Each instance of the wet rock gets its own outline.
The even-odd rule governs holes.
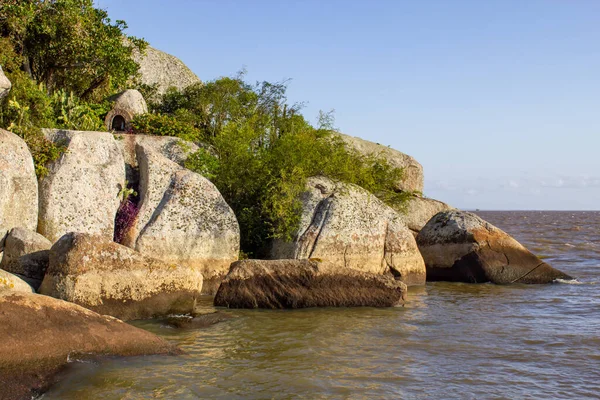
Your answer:
[[[164,262],[143,255],[131,249],[101,237],[87,234],[69,233],[54,244],[50,252],[50,264],[40,289],[40,293],[72,302],[96,312],[127,320],[156,317],[171,314],[192,313],[202,288],[202,275],[197,269]]]
[[[370,193],[355,185],[336,183],[324,177],[313,177],[308,180],[307,191],[301,197],[303,209],[299,228],[292,242],[274,241],[270,259],[319,259],[323,268],[328,268],[343,274],[349,269],[378,274],[392,273],[407,285],[417,285],[424,284],[426,275],[424,262],[419,252],[413,235],[403,222],[399,214]]]
[[[36,231],[38,216],[38,185],[32,156],[26,143],[18,136],[10,132],[0,129],[0,253],[3,249],[4,240],[8,231],[15,227],[21,227]]]
[[[213,313],[172,317],[168,318],[165,322],[172,327],[183,329],[202,329],[234,318],[232,315],[220,312],[211,312]]]
[[[0,327],[0,398],[13,400],[30,399],[44,392],[56,380],[56,373],[70,361],[81,356],[100,355],[132,356],[151,354],[178,354],[178,350],[164,340],[146,331],[134,327],[112,317],[100,315],[74,304],[41,295],[9,292],[0,292],[0,315],[2,319]]]
[[[244,260],[233,263],[228,274],[221,284],[214,300],[215,306],[234,308],[259,308],[276,309],[318,307],[355,307],[359,306],[382,307],[390,307],[403,304],[407,285],[390,277],[349,270],[335,272],[321,268],[318,262],[307,260]]]
[[[214,294],[222,277],[227,273],[230,264],[238,258],[240,234],[238,222],[232,210],[212,183],[201,175],[185,169],[144,145],[137,145],[137,157],[140,167],[140,200],[137,220],[125,237],[124,244],[146,255],[201,271],[205,279],[204,294]]]
[[[113,239],[115,217],[120,204],[120,193],[125,181],[125,168],[122,155],[112,135],[107,132],[89,132],[46,130],[46,136],[52,141],[66,145],[67,149],[60,159],[49,165],[49,174],[40,182],[40,211],[37,231],[53,243],[68,232],[79,232],[100,235],[106,238]]]
[[[500,284],[520,283],[537,284],[549,283],[557,279],[573,279],[568,275],[553,268],[537,257],[506,233],[472,213],[455,210],[441,212],[434,216],[419,233],[417,242],[427,267],[427,279],[433,281],[453,281],[475,283],[490,282]]]
[[[33,288],[29,284],[17,276],[6,271],[0,269],[0,293],[7,291],[18,292],[33,293]]]
[[[389,147],[385,146],[356,137],[346,135],[339,133],[340,137],[350,149],[354,149],[363,155],[380,157],[386,160],[393,167],[404,169],[404,176],[402,180],[398,182],[397,189],[403,191],[411,191],[423,192],[424,181],[423,166],[412,157]]]
[[[0,67],[0,99],[1,99],[7,96],[12,86],[11,82],[10,81],[6,76],[3,71],[1,65]]]
[[[0,264],[0,268],[15,274],[41,282],[47,269],[49,260],[49,251],[52,245],[50,241],[38,233],[22,228],[15,228],[10,231],[5,242],[4,255]]]

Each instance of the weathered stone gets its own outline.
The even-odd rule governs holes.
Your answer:
[[[125,180],[125,167],[122,155],[112,135],[107,132],[87,132],[52,130],[45,130],[48,139],[68,146],[66,152],[56,161],[49,166],[49,174],[40,181],[40,210],[38,232],[53,242],[68,232],[80,232],[101,235],[106,238],[113,239],[115,218],[120,202],[119,195]]]
[[[18,136],[10,132],[0,129],[0,252],[2,251],[5,237],[9,230],[15,227],[23,227],[30,230],[36,230],[38,217],[38,185],[32,156],[25,142]]]
[[[152,354],[179,354],[178,350],[164,340],[151,333],[129,325],[112,317],[100,315],[74,304],[40,295],[10,292],[2,292],[0,296],[0,338],[0,398],[15,400],[36,398],[58,379],[56,374],[70,361],[93,356],[113,355],[120,356],[132,356]]]
[[[4,255],[0,264],[0,268],[14,274],[37,280],[41,283],[47,269],[49,260],[49,253],[52,243],[40,234],[23,228],[15,228],[11,230],[6,239],[4,251]]]
[[[124,131],[128,129],[134,117],[148,112],[147,104],[142,95],[138,90],[130,89],[111,97],[108,101],[112,101],[112,108],[106,116],[105,121],[106,129],[109,130]]]
[[[391,273],[408,285],[425,284],[425,266],[412,234],[402,221],[398,213],[383,203],[372,194],[355,185],[336,183],[324,177],[314,177],[309,179],[306,192],[301,197],[303,209],[299,228],[292,242],[274,241],[270,259],[318,259],[322,261],[322,267],[331,269],[341,273],[348,269],[352,269],[377,274]]]
[[[1,99],[7,96],[12,86],[12,85],[9,79],[7,78],[2,69],[2,66],[0,66],[0,99]]]
[[[566,274],[551,267],[537,257],[506,233],[472,213],[455,210],[441,212],[434,216],[419,233],[417,242],[427,267],[427,279],[433,281],[439,280],[475,283],[489,282],[501,284],[520,283],[549,283],[557,279],[573,279]]]
[[[215,306],[235,308],[265,308],[272,309],[322,307],[355,307],[359,306],[382,307],[391,307],[403,304],[407,286],[391,277],[350,270],[334,271],[320,267],[319,263],[311,260],[244,260],[233,263],[228,274],[221,284],[214,300]]]
[[[419,232],[433,216],[442,211],[450,210],[454,208],[440,201],[415,195],[410,197],[407,202],[406,208],[403,213],[400,213],[400,217],[409,229],[415,233]]]
[[[160,95],[164,94],[171,86],[181,90],[193,84],[200,83],[200,79],[179,59],[173,56],[156,49],[148,46],[144,54],[140,54],[136,49],[133,55],[134,59],[140,66],[141,83],[149,85],[157,85],[157,93]]]
[[[18,292],[33,293],[33,288],[29,284],[20,278],[4,270],[0,270],[0,293],[7,290],[10,291]]]
[[[163,262],[143,255],[133,250],[101,237],[86,234],[68,233],[53,245],[50,254],[50,264],[40,289],[40,293],[75,303],[99,313],[109,315],[126,320],[155,317],[172,313],[189,313],[194,311],[196,300],[202,290],[202,275],[197,269]]]
[[[386,160],[390,165],[404,170],[404,177],[397,185],[397,190],[408,191],[423,192],[424,181],[423,168],[421,164],[417,162],[414,158],[408,155],[391,148],[356,137],[351,136],[339,133],[339,135],[349,148],[354,149],[360,153],[369,156],[377,156]]]
[[[146,146],[138,145],[136,151],[140,169],[140,206],[137,221],[125,237],[124,244],[137,250],[143,254],[169,262],[195,268],[202,272],[205,280],[204,293],[214,294],[220,280],[227,272],[231,263],[238,258],[240,232],[236,217],[215,186],[205,178],[174,163]]]

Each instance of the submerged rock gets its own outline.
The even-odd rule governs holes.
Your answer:
[[[205,281],[204,294],[214,294],[222,277],[226,274],[231,263],[237,260],[239,252],[240,230],[235,214],[212,183],[201,175],[185,169],[144,145],[137,145],[137,152],[140,169],[140,200],[137,220],[126,235],[123,243],[145,255],[157,258],[169,263],[174,263],[199,270],[203,274]]]
[[[33,280],[38,282],[37,286],[33,288],[37,289],[43,278],[48,267],[49,257],[49,251],[52,245],[50,241],[38,233],[22,228],[15,228],[10,231],[5,242],[4,255],[0,264],[0,268],[10,272]]]
[[[214,300],[215,306],[234,308],[261,308],[274,309],[318,307],[355,307],[359,306],[382,307],[390,307],[403,304],[406,291],[406,285],[389,277],[350,270],[340,271],[333,271],[321,268],[318,262],[307,260],[244,260],[233,263],[228,274],[221,284]]]
[[[433,281],[453,281],[475,283],[490,282],[500,284],[521,283],[538,284],[549,283],[557,279],[572,279],[570,276],[548,265],[503,231],[485,221],[476,215],[468,212],[455,210],[441,212],[434,216],[419,233],[417,242],[427,267],[427,279]]]
[[[194,315],[174,316],[167,319],[165,322],[172,327],[184,329],[197,329],[206,328],[221,322],[235,318],[232,315],[220,312],[216,312]]]
[[[321,261],[321,267],[344,274],[349,270],[355,270],[377,274],[391,273],[407,285],[424,285],[426,276],[425,265],[417,247],[414,236],[404,224],[399,214],[367,191],[355,185],[336,183],[325,177],[313,177],[308,180],[307,190],[301,197],[303,210],[299,228],[292,242],[274,241],[270,259],[317,259]]]
[[[125,182],[125,167],[122,155],[112,135],[107,132],[90,132],[47,130],[46,135],[50,140],[67,146],[66,152],[60,158],[49,166],[49,173],[40,183],[40,208],[38,231],[53,243],[68,232],[79,232],[99,235],[112,239],[114,235],[115,217],[120,204],[120,192]]]
[[[9,292],[0,292],[0,313],[2,322],[0,326],[0,398],[13,400],[30,399],[44,392],[55,380],[55,374],[71,360],[92,355],[106,355],[129,356],[152,354],[175,354],[179,351],[164,340],[151,333],[129,325],[112,317],[100,315],[74,304],[41,295]]]
[[[0,269],[0,293],[7,291],[18,292],[33,293],[33,288],[29,284],[17,276],[6,271]]]
[[[349,148],[353,149],[366,156],[375,156],[383,158],[393,167],[404,169],[404,176],[402,180],[397,183],[397,189],[403,191],[411,191],[423,192],[424,181],[423,166],[412,157],[389,147],[385,146],[356,137],[351,136],[339,133],[339,135]]]
[[[196,300],[202,290],[202,276],[199,270],[190,267],[167,263],[143,255],[131,249],[101,237],[87,234],[69,233],[61,238],[51,249],[49,267],[40,289],[40,293],[72,302],[96,312],[127,320],[156,317],[174,313],[189,313],[194,311]]]
[[[18,136],[10,132],[0,129],[0,252],[2,251],[6,234],[14,227],[21,227],[36,231],[38,216],[38,185],[32,156],[26,143]]]

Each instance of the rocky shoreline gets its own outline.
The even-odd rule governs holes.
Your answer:
[[[203,326],[222,317],[199,318],[194,316],[196,301],[203,294],[215,295],[214,305],[233,308],[392,307],[404,304],[408,286],[424,285],[428,281],[439,281],[543,284],[572,277],[549,266],[507,234],[471,213],[457,210],[444,203],[422,197],[423,168],[410,156],[365,140],[342,135],[345,143],[366,154],[377,154],[410,172],[396,189],[412,193],[405,213],[396,211],[359,186],[338,182],[322,175],[310,178],[300,199],[302,206],[300,223],[291,240],[273,240],[267,260],[238,260],[240,252],[240,230],[236,215],[209,179],[182,166],[195,145],[175,138],[140,135],[114,135],[109,132],[46,130],[45,138],[66,147],[65,153],[48,167],[48,175],[38,181],[29,149],[21,137],[0,129],[0,333],[4,339],[0,345],[0,381],[3,399],[24,399],[43,392],[70,358],[79,354],[128,356],[150,354],[178,354],[178,350],[157,336],[121,322],[134,319],[165,318],[172,314],[190,314],[190,320],[181,326]],[[123,227],[117,224],[127,190],[136,191],[135,213]]]

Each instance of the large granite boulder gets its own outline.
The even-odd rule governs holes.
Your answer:
[[[320,267],[319,262],[308,260],[244,260],[233,263],[228,274],[221,284],[214,300],[214,305],[232,308],[261,308],[276,309],[318,307],[355,307],[359,306],[382,307],[390,307],[404,304],[406,285],[391,277],[350,270],[332,270]]]
[[[0,297],[0,338],[0,399],[20,400],[36,398],[57,380],[56,373],[72,360],[106,355],[117,356],[132,356],[152,354],[179,354],[178,350],[164,340],[151,333],[127,324],[109,316],[100,315],[74,304],[40,295],[10,292],[1,292]]]
[[[0,293],[8,290],[9,291],[19,292],[32,293],[33,289],[29,284],[17,276],[10,273],[6,271],[0,269]]]
[[[36,230],[38,217],[38,185],[32,156],[25,142],[18,136],[10,132],[0,129],[0,252],[2,252],[5,237],[8,231],[15,227],[23,227],[30,230]]]
[[[390,165],[404,170],[404,176],[402,180],[398,182],[397,189],[402,191],[423,192],[424,180],[423,168],[421,164],[416,161],[413,157],[388,147],[356,137],[351,136],[339,133],[339,137],[345,142],[348,148],[353,149],[364,155],[380,157],[386,160]]]
[[[327,268],[341,272],[350,269],[377,274],[391,273],[408,285],[417,285],[424,284],[426,275],[424,262],[419,252],[413,235],[403,222],[398,213],[365,190],[355,185],[336,183],[325,177],[314,177],[309,179],[306,192],[301,197],[303,207],[299,229],[291,242],[275,241],[271,251],[271,259],[319,259],[322,263],[322,268]]]
[[[454,210],[437,213],[418,234],[417,242],[427,267],[427,279],[431,281],[453,281],[475,283],[490,282],[499,284],[522,283],[536,284],[549,283],[557,279],[572,279],[570,276],[549,266],[506,233],[472,213]]]
[[[69,233],[53,245],[50,254],[50,264],[40,289],[40,293],[81,305],[93,311],[126,320],[148,318],[175,313],[193,313],[197,297],[201,294],[202,284],[202,275],[197,269],[164,262],[143,255],[133,250],[102,237],[87,234]]]
[[[451,210],[454,208],[440,201],[416,195],[409,198],[406,204],[406,207],[400,215],[402,220],[411,231],[416,234],[420,231],[433,216],[442,211]]]
[[[136,151],[140,169],[140,184],[139,188],[140,200],[137,220],[125,236],[124,244],[146,255],[172,263],[194,268],[202,272],[205,280],[204,293],[213,295],[220,281],[229,269],[230,264],[238,259],[240,234],[238,223],[233,211],[225,201],[216,187],[208,180],[200,175],[185,169],[144,145],[138,145]]]
[[[35,290],[39,287],[47,269],[49,260],[49,251],[52,245],[50,241],[38,233],[22,228],[15,228],[10,231],[5,242],[4,255],[0,263],[0,268],[4,270],[23,277],[28,278],[37,284],[33,284]]]
[[[1,99],[7,96],[12,86],[12,85],[9,79],[7,78],[2,69],[2,66],[0,66],[0,99]]]
[[[143,96],[138,90],[133,89],[129,89],[109,98],[112,103],[112,108],[105,117],[105,125],[107,130],[124,131],[130,127],[131,122],[135,116],[144,114],[148,112],[147,104]]]
[[[87,132],[52,130],[45,131],[48,139],[67,146],[66,152],[60,158],[49,166],[49,174],[40,181],[40,195],[38,232],[53,242],[68,232],[79,232],[100,235],[106,238],[113,239],[115,217],[120,204],[120,193],[125,181],[125,166],[121,152],[112,135],[107,132]]]
[[[170,87],[174,87],[180,91],[191,85],[201,82],[199,78],[180,60],[174,56],[148,46],[143,54],[134,49],[133,59],[141,66],[139,70],[141,83],[149,85],[157,85],[157,93],[160,95],[164,94]]]

